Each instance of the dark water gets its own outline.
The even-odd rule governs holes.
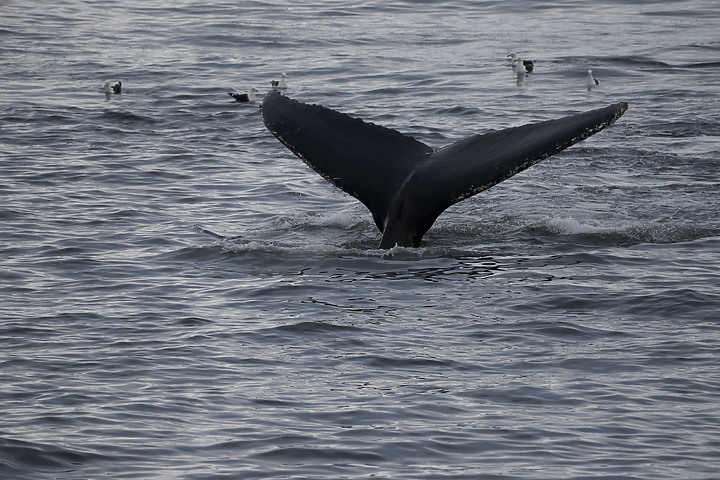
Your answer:
[[[67,2],[51,7],[34,2],[4,2],[0,24],[0,260],[0,477],[17,479],[175,478],[398,479],[719,478],[720,464],[720,278],[717,269],[720,258],[720,4],[716,1],[642,2],[512,2],[248,2],[204,4],[192,2]],[[436,148],[478,132],[569,115],[624,100],[631,109],[610,129],[443,213],[419,249],[378,250],[380,235],[363,206],[313,173],[264,129],[255,105],[236,104],[225,92],[257,87],[263,94],[282,71],[288,74],[290,96],[332,107],[405,132]],[[518,85],[505,56],[513,50],[536,60],[536,71]],[[106,99],[101,84],[122,79],[124,92]],[[589,67],[601,83],[589,93],[584,85]]]

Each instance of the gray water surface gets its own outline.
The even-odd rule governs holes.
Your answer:
[[[0,375],[0,478],[326,479],[639,479],[718,478],[720,439],[720,275],[720,133],[720,4],[716,1],[640,2],[509,2],[215,2],[66,2],[51,8],[34,2],[6,1],[0,22]],[[290,97],[327,106],[403,132],[437,148],[470,135],[559,117],[627,100],[631,108],[614,126],[442,214],[417,249],[378,250],[380,236],[366,208],[307,168],[264,128],[256,104],[235,103],[226,93],[256,87],[262,94],[286,71]],[[535,71],[518,83],[506,55],[513,51],[536,61]],[[105,97],[104,81],[123,80],[123,94]],[[588,68],[601,83],[590,92],[584,84]]]

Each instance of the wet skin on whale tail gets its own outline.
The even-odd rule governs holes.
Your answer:
[[[310,167],[334,185],[361,201],[370,211],[377,226],[382,233],[380,248],[405,247],[419,247],[423,236],[442,212],[453,204],[487,189],[525,169],[596,133],[615,122],[628,108],[627,103],[619,103],[599,109],[557,119],[472,136],[437,150],[395,130],[376,125],[318,105],[301,103],[274,91],[266,96],[261,108],[263,121],[270,132]]]

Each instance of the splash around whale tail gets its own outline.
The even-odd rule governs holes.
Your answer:
[[[419,247],[423,236],[442,212],[452,205],[491,187],[562,150],[596,133],[615,122],[628,108],[627,103],[619,103],[599,109],[557,119],[471,136],[435,151],[427,145],[401,133],[318,105],[301,103],[274,91],[266,96],[260,109],[264,124],[285,146],[328,181],[359,200],[369,209],[377,226],[382,233],[380,248],[391,248],[395,246]]]

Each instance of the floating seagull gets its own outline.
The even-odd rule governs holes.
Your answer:
[[[274,87],[276,87],[280,89],[287,89],[288,85],[286,79],[286,73],[283,72],[281,75],[281,79],[278,81],[274,81],[272,82]]]
[[[122,82],[120,81],[119,80],[117,84],[113,85],[110,84],[110,81],[106,81],[103,87],[105,92],[107,95],[112,94],[121,94],[122,86]]]
[[[528,72],[532,72],[534,68],[534,61],[530,60],[524,60],[520,58],[519,59],[515,53],[511,53],[506,56],[511,58],[513,67],[517,67],[517,64],[522,63],[527,73]]]
[[[232,93],[228,92],[228,95],[234,98],[236,101],[244,103],[250,102],[253,103],[257,100],[255,94],[258,90],[254,88],[249,89],[249,94]]]
[[[592,72],[592,70],[588,70],[587,77],[587,90],[589,91],[595,86],[599,85],[599,81],[593,77]]]

